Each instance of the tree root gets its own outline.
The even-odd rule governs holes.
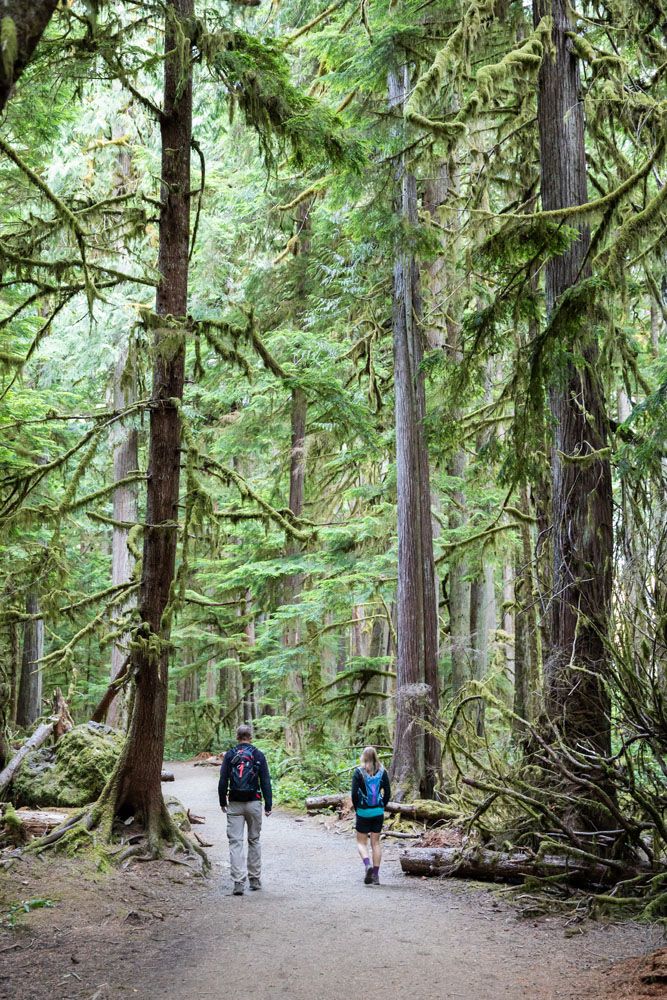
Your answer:
[[[45,851],[51,849],[70,855],[85,853],[95,856],[101,869],[108,869],[114,866],[125,867],[131,861],[176,860],[173,856],[165,853],[165,849],[170,847],[182,852],[187,857],[198,860],[204,874],[210,869],[210,862],[205,852],[178,828],[164,803],[147,827],[138,834],[139,842],[126,845],[118,841],[123,828],[117,829],[116,798],[114,787],[106,787],[97,801],[87,810],[78,814],[47,835],[33,841],[25,848],[25,852],[39,856]]]

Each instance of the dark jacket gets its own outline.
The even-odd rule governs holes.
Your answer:
[[[225,753],[221,768],[218,788],[219,800],[221,808],[226,808],[228,799],[232,801],[251,801],[264,799],[265,811],[269,813],[272,809],[272,790],[269,770],[265,755],[258,749],[250,744],[239,744]],[[230,790],[231,763],[240,746],[252,746],[253,756],[258,766],[258,778],[255,782],[256,788],[250,792],[238,792],[231,788]]]
[[[351,796],[353,806],[356,812],[362,806],[362,795],[365,794],[365,782],[361,768],[357,767],[354,771],[352,781]],[[391,797],[391,792],[390,783],[387,770],[383,768],[383,772],[380,786],[383,798],[385,809]]]

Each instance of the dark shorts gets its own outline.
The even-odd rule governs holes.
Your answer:
[[[356,820],[356,831],[363,834],[380,833],[382,830],[384,819],[384,815],[373,817],[361,817],[357,815]]]

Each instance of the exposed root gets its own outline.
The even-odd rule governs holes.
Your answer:
[[[148,861],[164,859],[187,865],[187,861],[179,861],[165,849],[173,848],[191,859],[198,859],[203,873],[210,869],[210,862],[205,852],[178,828],[163,801],[146,826],[142,826],[128,838],[133,842],[127,843],[127,828],[125,824],[120,825],[117,810],[117,794],[113,784],[109,783],[98,800],[85,811],[76,815],[47,835],[32,842],[25,850],[38,856],[49,848],[70,855],[81,852],[96,855],[100,869],[107,869],[114,865],[124,867],[131,861]]]

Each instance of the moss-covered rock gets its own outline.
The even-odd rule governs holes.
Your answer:
[[[122,749],[124,738],[121,733],[101,724],[89,722],[75,727],[63,735],[55,746],[36,750],[27,756],[13,782],[13,800],[22,805],[37,806],[83,806],[93,801],[98,797],[110,775]]]
[[[174,795],[164,795],[164,801],[167,809],[178,829],[183,832],[188,832],[192,829],[185,806]]]

